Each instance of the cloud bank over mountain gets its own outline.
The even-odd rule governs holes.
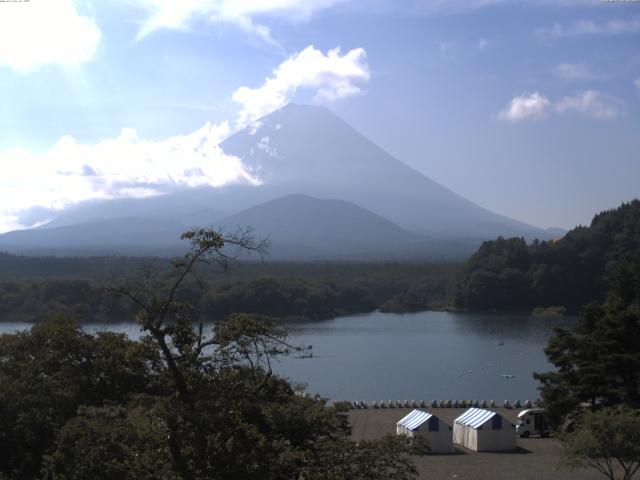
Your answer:
[[[35,226],[50,219],[54,213],[74,204],[88,200],[152,196],[181,189],[205,186],[217,187],[234,183],[259,184],[262,179],[237,157],[225,154],[217,145],[232,133],[227,120],[217,124],[207,123],[196,131],[159,140],[142,139],[133,128],[123,128],[119,136],[102,140],[94,144],[79,143],[71,134],[64,136],[45,152],[36,154],[17,148],[0,153],[0,164],[7,166],[0,181],[0,232]],[[238,129],[286,105],[300,88],[310,90],[319,102],[332,101],[362,93],[361,85],[370,79],[365,49],[355,48],[342,55],[339,47],[324,53],[310,45],[279,64],[261,86],[254,88],[244,86],[237,89],[232,98],[239,106],[236,122]]]
[[[160,141],[140,139],[134,129],[124,128],[118,137],[104,140],[94,145],[78,143],[72,136],[64,136],[49,150],[41,154],[33,154],[17,149],[0,154],[0,162],[6,169],[0,181],[2,204],[0,208],[0,232],[28,226],[47,220],[46,214],[86,200],[150,196],[186,188],[202,186],[218,186],[234,183],[258,184],[259,180],[246,169],[239,158],[224,153],[217,144],[229,134],[228,124],[213,125],[208,123],[191,134],[174,136]],[[37,218],[32,215],[36,207],[46,218]]]
[[[331,101],[363,93],[359,84],[368,82],[370,78],[370,70],[366,60],[366,51],[361,48],[353,49],[342,55],[339,47],[329,51],[325,54],[311,45],[302,51],[290,57],[276,68],[271,76],[264,80],[263,85],[257,88],[241,87],[233,94],[232,99],[242,105],[237,122],[240,128],[284,106],[291,101],[298,88],[306,87],[316,90],[316,99]]]
[[[180,232],[197,225],[209,225],[229,231],[248,226],[254,227],[256,235],[271,237],[273,258],[360,258],[366,251],[370,258],[451,258],[465,255],[482,240],[500,235],[548,239],[550,232],[486,210],[425,176],[389,154],[326,108],[290,103],[229,137],[219,145],[212,145],[213,151],[241,162],[242,172],[256,173],[262,182],[251,183],[252,176],[234,184],[238,170],[230,169],[226,178],[221,178],[221,169],[213,171],[214,177],[203,176],[206,172],[177,170],[168,175],[163,174],[176,160],[154,172],[154,164],[127,173],[128,177],[135,173],[134,182],[123,181],[118,173],[124,164],[68,164],[68,170],[55,173],[75,179],[85,178],[96,183],[89,191],[102,191],[108,200],[82,202],[55,214],[52,221],[41,227],[0,235],[0,250],[30,254],[83,254],[126,253],[166,254],[178,247]],[[138,156],[170,152],[181,157],[193,151],[205,153],[209,131],[168,142],[156,151],[147,146]],[[133,131],[125,131],[116,142],[118,146],[104,146],[104,159],[119,157],[119,143],[136,146],[139,142]],[[83,152],[71,138],[67,145],[58,146],[62,155],[80,159]],[[160,193],[164,188],[167,194],[141,198],[129,198],[125,196]],[[28,213],[33,222],[45,212],[32,209]],[[213,189],[209,184],[230,181]]]

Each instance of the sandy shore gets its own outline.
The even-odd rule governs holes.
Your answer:
[[[518,451],[507,453],[477,453],[458,447],[453,455],[430,455],[414,459],[423,479],[456,479],[460,480],[475,479],[502,480],[579,480],[598,480],[602,476],[593,470],[574,471],[558,470],[561,446],[558,441],[552,438],[536,438],[522,439],[518,438]],[[395,434],[396,422],[412,409],[369,409],[364,410],[352,410],[349,415],[352,426],[352,434],[355,439],[375,439],[387,434]],[[459,408],[437,408],[432,411],[442,420],[452,425],[454,419],[466,410]],[[514,422],[519,410],[496,408],[504,417]]]

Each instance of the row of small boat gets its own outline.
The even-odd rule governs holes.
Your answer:
[[[423,400],[417,402],[414,400],[409,401],[391,400],[387,402],[383,400],[379,401],[374,401],[369,405],[367,402],[363,401],[352,401],[350,406],[354,409],[381,408],[439,408],[466,408],[470,407],[481,408],[495,408],[498,406],[494,400],[487,401],[485,400],[477,401],[479,400],[444,400],[427,402]],[[512,403],[506,399],[501,406],[508,409],[513,408],[531,408],[533,404],[528,400],[521,402],[517,399]]]

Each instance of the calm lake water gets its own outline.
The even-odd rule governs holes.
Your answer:
[[[291,343],[313,346],[313,358],[284,357],[275,363],[274,369],[295,382],[307,382],[309,393],[318,393],[327,398],[342,400],[403,400],[460,399],[531,400],[537,398],[537,385],[531,373],[550,370],[543,351],[554,326],[570,326],[575,319],[543,319],[527,316],[484,314],[457,314],[442,312],[425,312],[401,315],[376,312],[321,321],[285,323],[292,331]],[[90,332],[107,329],[126,333],[134,339],[140,335],[138,326],[130,323],[116,324],[89,324],[85,329]],[[27,323],[0,323],[0,334],[30,328]],[[502,374],[511,374],[514,378],[503,378]]]

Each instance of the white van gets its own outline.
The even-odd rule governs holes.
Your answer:
[[[520,412],[517,417],[516,426],[516,434],[523,438],[526,438],[532,435],[539,435],[542,437],[548,436],[549,432],[546,427],[546,424],[544,416],[544,409],[527,409]]]

